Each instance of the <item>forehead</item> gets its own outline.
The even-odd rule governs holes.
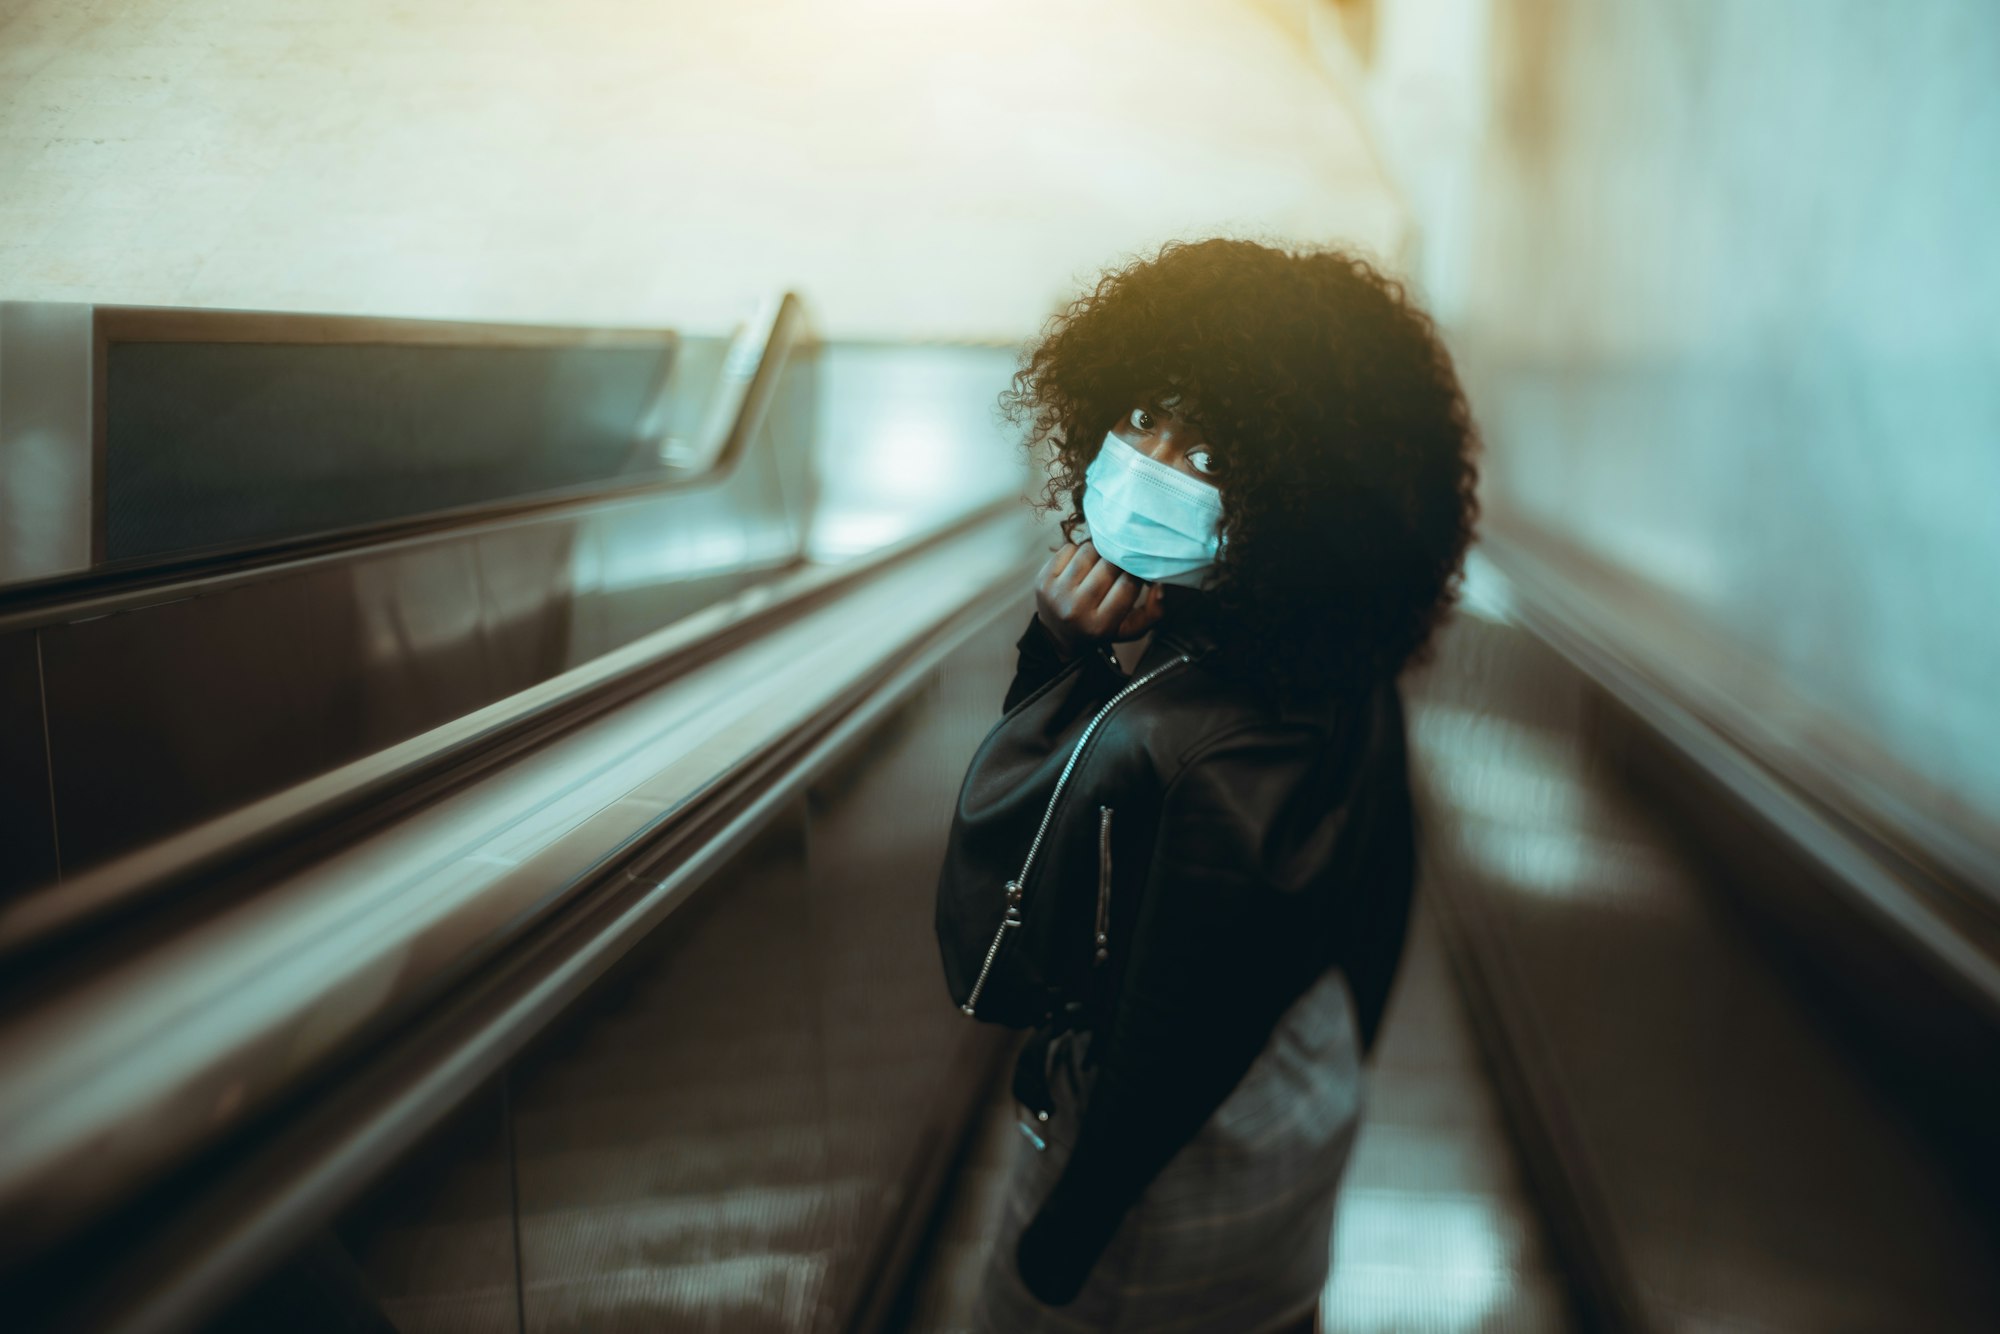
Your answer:
[[[1143,397],[1148,405],[1170,412],[1179,417],[1190,419],[1198,418],[1200,414],[1199,401],[1193,394],[1172,385],[1157,388]]]

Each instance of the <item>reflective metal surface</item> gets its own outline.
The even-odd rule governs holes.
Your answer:
[[[718,478],[687,488],[402,542],[354,557],[313,559],[277,569],[83,607],[38,626],[47,675],[49,732],[64,869],[70,874],[504,698],[668,623],[797,558],[804,484],[789,475],[809,466],[809,418],[792,409]],[[779,399],[811,398],[811,364],[794,364]]]
[[[1521,623],[1593,679],[1785,840],[1822,865],[1824,891],[1850,900],[1886,936],[1920,957],[1969,1006],[2000,1031],[2000,840],[1984,838],[1977,822],[1936,802],[1836,721],[1816,717],[1787,683],[1638,581],[1565,548],[1533,530],[1509,527],[1485,540],[1493,576],[1483,582],[1514,590],[1508,606]]]
[[[671,392],[691,389],[673,378],[676,343],[670,332],[493,346],[435,344],[222,341],[201,328],[174,339],[121,337],[114,320],[106,343],[102,544],[104,561],[121,564],[261,545],[582,489],[660,479],[668,473],[661,454]]]
[[[1018,490],[1021,458],[996,443],[987,405],[1004,377],[993,350],[924,349],[899,373],[895,349],[861,348],[827,395],[810,350],[761,393],[754,429],[736,432],[712,481],[210,573],[170,586],[102,590],[67,606],[16,599],[0,632],[0,669],[38,662],[19,695],[34,739],[60,757],[53,784],[28,749],[8,750],[10,781],[54,787],[48,870],[66,802],[64,881],[0,908],[15,928],[67,893],[201,868],[259,821],[304,819],[343,774],[398,802],[398,820],[210,887],[194,874],[186,901],[55,938],[18,961],[0,1024],[0,1188],[10,1232],[48,1248],[82,1225],[102,1264],[129,1250],[120,1288],[70,1293],[116,1328],[168,1328],[206,1306],[303,1233],[301,1219],[354,1191],[666,912],[791,792],[770,766],[811,774],[870,733],[910,688],[948,689],[925,653],[990,620],[1040,557],[1032,528],[1017,514],[936,539],[911,557],[873,557]],[[885,1087],[969,1097],[936,1058],[883,1040],[931,1007],[927,919],[901,899],[884,917],[865,906],[887,886],[925,900],[944,818],[913,825],[907,845],[879,837],[883,809],[948,801],[964,754],[934,759],[950,728],[904,739],[919,757],[891,765],[898,791],[846,810],[858,760],[822,780],[816,840],[851,839],[815,876],[845,909],[826,923],[816,974],[855,1022],[827,1040],[828,1076],[827,1162],[911,1192],[947,1134],[884,1120],[873,1103]],[[500,709],[593,688],[659,652],[687,656],[670,683],[455,791],[397,792],[398,755],[437,738],[475,739]],[[240,1169],[158,1188],[143,1207],[186,1197],[212,1222],[154,1233],[109,1209],[203,1146]],[[535,958],[533,989],[469,1029],[456,1017],[461,978],[513,977]],[[826,1303],[879,1302],[885,1261],[868,1243],[825,1269]],[[644,844],[686,859],[665,879],[606,879],[604,869]],[[857,1235],[885,1239],[904,1231],[910,1202],[891,1196],[863,1208]],[[915,933],[897,948],[912,969],[889,994],[876,945],[891,927]],[[869,493],[898,496],[894,526],[841,523]],[[337,1068],[356,1072],[278,1116],[280,1094]],[[581,912],[608,911],[633,894],[586,947],[570,942]],[[959,748],[967,754],[990,719],[990,681]],[[797,564],[799,551],[831,532],[816,550],[838,563]],[[1006,672],[1004,646],[980,670]]]
[[[425,995],[555,905],[613,851],[698,813],[709,795],[881,674],[963,607],[984,605],[996,586],[1017,587],[1032,546],[1026,526],[1010,521],[975,530],[548,746],[525,762],[466,788],[117,967],[11,1006],[0,1036],[0,1125],[0,1209],[46,1238],[144,1173],[226,1128],[319,1061]]]
[[[708,1328],[751,1331],[842,1328],[876,1280],[894,1234],[922,1213],[921,1180],[950,1145],[997,1052],[993,1032],[963,1026],[941,997],[927,907],[956,780],[1005,687],[1021,604],[1010,596],[980,632],[924,671],[916,694],[877,721],[611,977],[485,1103],[502,1128],[442,1138],[341,1224],[389,1317],[404,1331]]]
[[[0,903],[0,952],[17,952],[116,908],[138,906],[227,863],[311,834],[315,827],[361,811],[368,803],[407,796],[457,762],[472,760],[483,750],[521,744],[569,710],[642,674],[657,677],[756,631],[760,623],[786,614],[905,556],[928,538],[836,565],[803,565],[671,619],[661,629],[316,777],[261,797],[107,862]]]
[[[57,872],[56,843],[42,714],[42,679],[36,641],[32,631],[0,635],[0,850],[0,904],[13,892],[54,877]]]
[[[541,521],[484,527],[455,543],[402,542],[379,553],[301,563],[258,579],[255,573],[212,577],[191,586],[196,597],[164,602],[185,619],[215,608],[166,665],[184,661],[193,678],[138,682],[140,698],[82,718],[96,734],[82,752],[105,756],[116,775],[126,764],[117,746],[135,736],[189,734],[177,753],[208,747],[215,770],[206,786],[153,788],[134,782],[104,801],[86,792],[86,813],[167,834],[71,870],[67,879],[0,905],[0,951],[124,902],[164,876],[183,877],[254,839],[295,835],[306,821],[412,781],[465,747],[484,745],[537,710],[556,707],[657,656],[691,651],[701,639],[822,589],[892,552],[880,549],[773,578],[739,570],[704,575],[702,562],[745,559],[742,542],[705,543],[728,519],[704,509],[705,528],[661,530],[657,505],[636,500],[596,506],[583,515],[581,546],[561,547],[576,527]],[[893,495],[917,455],[945,468],[922,495],[938,522],[926,522],[916,494],[904,494],[890,535],[926,532],[1015,488],[1019,457],[996,447],[983,399],[968,410],[963,394],[997,392],[996,361],[990,349],[914,349],[917,373],[896,370],[898,349],[868,346],[816,378],[811,358],[797,357],[765,397],[756,428],[728,451],[763,480],[750,501],[777,507],[766,522],[796,549],[809,529],[856,533],[846,520],[871,487]],[[386,649],[379,664],[340,662],[338,633],[307,660],[320,691],[365,706],[335,731],[359,756],[297,783],[280,780],[314,761],[313,739],[327,712],[274,707],[271,728],[249,732],[274,768],[234,767],[240,703],[287,684],[267,670],[272,655],[291,653],[295,633],[270,644],[257,637],[240,667],[224,658],[208,677],[198,665],[242,636],[254,636],[267,606],[300,620],[285,594],[314,579],[340,591],[346,579],[363,588],[373,623],[359,632]],[[482,606],[481,624],[433,644],[403,642],[439,598],[429,586],[453,572],[470,560],[470,581]],[[163,595],[125,594],[84,602],[73,617],[112,642]],[[96,675],[121,686],[133,663],[98,660]],[[739,500],[741,488],[697,491],[713,508]],[[896,423],[890,449],[865,446],[882,420]],[[867,414],[859,391],[880,391],[882,411]],[[551,611],[569,607],[568,643]],[[202,798],[210,784],[241,799]],[[823,473],[837,480],[821,491],[814,480]],[[89,682],[73,693],[87,705]]]
[[[1020,495],[1028,482],[1025,454],[996,421],[997,397],[1007,386],[1018,355],[1011,346],[963,346],[833,342],[820,354],[819,490],[808,551],[816,559],[840,559],[896,541],[997,499]]]
[[[612,512],[543,518],[466,538],[437,539],[106,616],[47,626],[40,633],[47,670],[49,723],[66,872],[76,871],[513,694],[737,588],[790,556],[775,495],[761,514],[752,489],[763,479],[747,468],[716,487],[625,503]],[[657,535],[645,548],[643,573],[618,556],[641,525]],[[609,567],[631,582],[572,583],[578,565],[591,574]],[[572,638],[578,622],[599,627],[592,644]]]
[[[440,726],[620,647],[766,577],[808,545],[822,559],[847,558],[929,529],[1020,488],[1023,459],[995,433],[990,410],[1012,358],[1000,349],[855,347],[794,350],[751,432],[724,451],[730,466],[708,483],[280,565],[211,576],[163,590],[89,597],[68,610],[16,611],[9,623],[39,629],[48,680],[48,731],[64,873],[74,876]],[[682,365],[719,367],[720,341],[685,340]],[[13,883],[34,884],[45,872],[24,858]]]
[[[93,413],[95,364],[93,308],[86,305],[0,301],[0,586],[85,570],[92,564],[92,538],[95,530]]]
[[[1322,1303],[1323,1328],[1343,1334],[1452,1334],[1486,1331],[1556,1334],[1575,1327],[1565,1274],[1545,1237],[1537,1203],[1525,1179],[1429,908],[1430,894],[1420,887],[1419,908],[1378,1048],[1371,1057],[1363,1123],[1341,1196],[1334,1245],[1334,1265]]]
[[[1504,618],[1506,599],[1473,591],[1482,613],[1459,618],[1411,695],[1414,768],[1426,800],[1436,906],[1468,977],[1490,1046],[1518,1083],[1514,1109],[1541,1133],[1540,1184],[1588,1235],[1570,1239],[1584,1251],[1595,1245],[1636,1308],[1630,1320],[1665,1329],[1991,1329],[2000,1317],[2000,1280],[1990,1261],[2000,1242],[1980,1183],[1927,1127],[1924,1100],[1956,1095],[1901,1080],[1870,1054],[1846,1012],[1828,1004],[1798,964],[1817,944],[1796,924],[1775,931],[1758,909],[1778,873],[1767,832],[1707,846],[1673,812],[1693,795],[1685,772],[1666,789],[1639,786],[1612,709],[1598,690],[1550,648]],[[1890,973],[1874,966],[1832,979],[1864,1011],[1888,1007]],[[1949,1011],[1936,1014],[1935,1038],[1955,1028]]]

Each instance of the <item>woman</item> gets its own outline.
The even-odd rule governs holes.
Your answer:
[[[1030,1038],[1016,1066],[1015,1089],[1028,1113],[978,1311],[988,1331],[1309,1330],[1328,1271],[1334,1199],[1358,1121],[1361,1056],[1372,1042],[1403,943],[1415,857],[1396,674],[1422,650],[1453,595],[1475,515],[1475,434],[1447,352],[1399,286],[1361,260],[1333,251],[1290,253],[1237,240],[1179,244],[1106,277],[1058,316],[1028,355],[1004,404],[1053,462],[1044,507],[1061,511],[1064,543],[1042,568],[1008,709],[1072,668],[1104,699],[1181,655],[1189,663],[1148,683],[1108,715],[1062,809],[1102,818],[1102,875],[1119,912],[1097,926],[1104,985]]]

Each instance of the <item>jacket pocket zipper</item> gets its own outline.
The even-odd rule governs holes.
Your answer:
[[[1096,907],[1094,964],[1102,965],[1109,959],[1108,943],[1109,911],[1112,879],[1111,832],[1113,808],[1100,804],[1099,851],[1099,874]]]

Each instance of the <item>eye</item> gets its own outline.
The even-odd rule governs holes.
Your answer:
[[[1133,428],[1143,434],[1149,433],[1155,429],[1157,422],[1153,415],[1144,408],[1134,408],[1130,414],[1129,421]]]
[[[1205,448],[1198,448],[1185,455],[1190,464],[1199,472],[1205,475],[1214,475],[1218,470],[1218,465],[1212,452]]]

